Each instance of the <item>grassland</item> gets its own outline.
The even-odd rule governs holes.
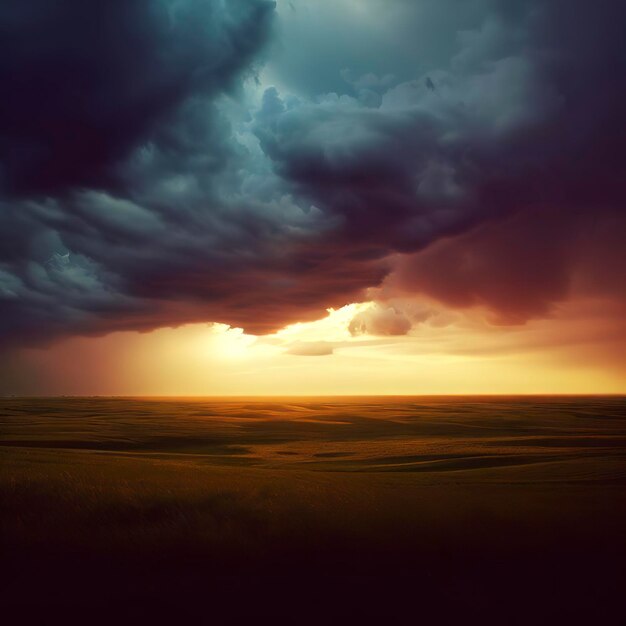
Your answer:
[[[586,623],[624,625],[626,618],[626,405],[624,398],[554,398],[456,398],[227,400],[79,398],[75,399],[0,399],[0,523],[3,559],[0,611],[24,623],[145,623],[166,619],[174,623],[246,623],[270,618],[277,623],[569,624]]]

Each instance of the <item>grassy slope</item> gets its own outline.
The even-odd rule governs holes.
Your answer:
[[[0,477],[2,546],[5,562],[0,608],[21,614],[22,621],[35,614],[97,619],[129,623],[158,614],[219,622],[271,613],[278,621],[349,622],[375,616],[428,615],[428,623],[542,623],[618,623],[626,616],[622,596],[626,575],[626,466],[624,441],[626,422],[622,401],[460,403],[301,403],[292,405],[59,400],[37,403],[9,400],[3,408]]]

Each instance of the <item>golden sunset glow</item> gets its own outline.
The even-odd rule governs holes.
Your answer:
[[[121,395],[359,395],[365,390],[371,395],[559,393],[619,393],[624,391],[624,371],[619,346],[603,340],[603,334],[613,331],[607,321],[592,334],[587,319],[594,313],[602,313],[602,302],[561,309],[558,319],[534,321],[513,329],[490,324],[480,312],[464,313],[436,310],[406,336],[359,334],[350,331],[351,322],[360,314],[376,311],[379,305],[359,302],[332,311],[318,321],[293,324],[271,335],[255,336],[223,324],[192,324],[145,333],[121,332],[97,338],[72,338],[47,348],[22,351],[19,367],[38,372],[49,381],[48,394]]]
[[[626,626],[626,146],[624,104],[626,97],[626,0],[0,0],[0,491],[0,613],[6,626],[54,625],[307,626]]]

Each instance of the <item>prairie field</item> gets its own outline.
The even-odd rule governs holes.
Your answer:
[[[140,623],[162,619],[171,623],[278,623],[555,624],[626,624],[626,399],[618,397],[424,397],[420,398],[332,398],[234,399],[78,398],[0,399],[0,526],[3,561],[0,595],[0,615],[16,617],[11,623]]]

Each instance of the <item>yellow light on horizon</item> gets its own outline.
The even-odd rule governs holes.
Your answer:
[[[255,336],[224,324],[191,324],[173,328],[161,328],[148,333],[124,331],[101,337],[73,337],[46,348],[22,350],[20,367],[36,372],[47,384],[36,393],[138,395],[359,395],[567,393],[624,393],[624,360],[618,357],[618,346],[605,341],[600,331],[607,325],[590,324],[588,310],[580,307],[562,311],[559,319],[536,320],[517,327],[495,327],[469,314],[460,314],[445,325],[427,321],[417,324],[408,335],[392,336],[351,335],[349,325],[355,315],[377,305],[365,301],[330,310],[318,321],[292,324],[271,335]],[[598,337],[590,343],[591,329]]]

